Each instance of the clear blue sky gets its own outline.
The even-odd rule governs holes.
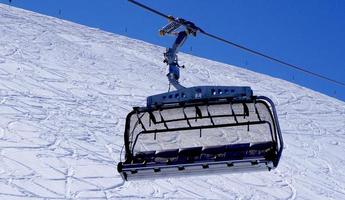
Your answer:
[[[157,0],[140,0],[138,1],[166,13],[185,18],[194,22],[206,31],[272,56],[340,81],[345,82],[345,1],[339,0],[315,0],[311,1],[289,0],[276,1],[272,0],[255,1],[231,0],[173,0],[169,1]],[[123,0],[12,0],[12,5],[18,7],[61,18],[89,26],[139,39],[162,46],[170,46],[174,38],[163,38],[159,36],[157,30],[167,22],[161,18]],[[243,67],[255,71],[284,79],[321,92],[345,101],[345,88],[320,79],[309,76],[297,71],[288,69],[281,65],[250,54],[208,38],[201,36],[196,38],[189,38],[182,51],[195,55]],[[8,4],[9,0],[0,0],[0,3]]]

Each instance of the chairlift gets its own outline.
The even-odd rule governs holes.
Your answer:
[[[136,107],[127,115],[124,136],[125,160],[118,163],[118,171],[124,180],[191,175],[198,175],[266,170],[270,171],[278,166],[283,147],[283,142],[276,111],[274,104],[267,96],[254,96],[250,87],[244,86],[198,86],[186,88],[179,83],[179,71],[180,67],[176,55],[180,47],[189,35],[195,35],[202,30],[192,23],[183,19],[167,16],[169,24],[160,29],[160,35],[173,34],[178,36],[172,48],[168,48],[164,56],[164,61],[169,67],[168,79],[170,84],[174,86],[176,90],[157,95],[149,96],[145,107]],[[155,10],[135,1],[129,1],[158,14],[166,16]],[[174,32],[181,27],[185,29],[179,32]]]

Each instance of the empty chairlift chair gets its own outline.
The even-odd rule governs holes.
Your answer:
[[[175,175],[187,175],[264,170],[270,170],[277,167],[283,148],[283,143],[276,112],[273,102],[269,98],[254,96],[250,87],[219,86],[200,86],[185,88],[178,81],[180,75],[177,52],[189,35],[196,36],[199,32],[207,34],[192,23],[181,18],[174,18],[163,14],[133,0],[129,1],[133,3],[169,19],[169,24],[160,30],[160,35],[172,34],[177,36],[172,48],[168,48],[164,55],[164,61],[169,67],[168,80],[177,90],[148,97],[146,107],[136,107],[127,115],[124,135],[125,155],[125,162],[118,162],[118,171],[125,180],[130,180],[144,178],[165,177]]]
[[[205,174],[263,170],[270,170],[275,168],[278,164],[282,151],[283,144],[275,108],[271,100],[266,97],[255,97],[249,91],[247,95],[233,93],[230,99],[227,93],[213,98],[209,97],[200,101],[193,101],[174,103],[164,103],[158,106],[150,104],[146,107],[136,108],[127,116],[125,134],[125,161],[118,164],[118,170],[125,180],[160,177],[161,176]],[[148,101],[152,103],[151,96]]]

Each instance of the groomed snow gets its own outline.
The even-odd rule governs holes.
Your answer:
[[[193,199],[249,199],[253,200],[288,199],[311,199],[315,200],[334,199],[345,199],[345,103],[335,99],[288,82],[232,66],[184,54],[180,55],[181,64],[188,66],[182,72],[181,82],[187,86],[204,85],[243,85],[252,86],[256,95],[264,95],[273,99],[277,106],[281,127],[286,145],[279,167],[271,172],[221,175],[124,182],[116,170],[123,142],[124,119],[132,106],[145,105],[146,96],[167,91],[166,68],[162,61],[162,54],[165,48],[54,18],[0,4],[0,199]]]

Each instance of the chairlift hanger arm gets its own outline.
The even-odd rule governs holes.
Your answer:
[[[169,72],[167,75],[170,84],[174,86],[178,90],[186,88],[180,84],[178,80],[180,76],[180,67],[184,68],[185,67],[178,64],[178,59],[177,54],[180,48],[184,43],[190,34],[196,36],[197,32],[201,30],[201,29],[195,26],[192,22],[185,20],[181,18],[174,18],[176,17],[166,15],[160,12],[140,3],[133,0],[128,1],[132,3],[154,13],[169,20],[168,24],[159,30],[161,36],[163,36],[167,34],[171,35],[175,35],[177,37],[174,43],[171,48],[168,48],[164,55],[164,61],[169,67]],[[177,31],[182,25],[186,30]]]

